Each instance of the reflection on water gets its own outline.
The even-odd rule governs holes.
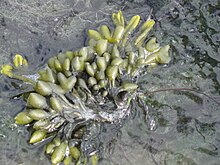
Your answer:
[[[46,60],[51,56],[62,50],[74,49],[82,46],[84,41],[84,29],[109,20],[112,12],[121,8],[128,17],[134,14],[139,14],[146,18],[151,8],[153,8],[153,17],[157,22],[153,33],[163,44],[167,43],[171,44],[173,60],[169,66],[157,68],[142,78],[140,87],[147,92],[165,88],[193,88],[208,94],[220,102],[220,50],[219,46],[220,42],[220,5],[218,0],[203,1],[195,0],[191,1],[183,0],[170,1],[166,0],[149,2],[144,0],[120,1],[115,2],[110,0],[101,2],[97,0],[93,1],[85,0],[84,2],[63,0],[66,2],[58,1],[40,1],[36,2],[26,1],[4,0],[0,2],[2,14],[0,14],[0,39],[1,43],[0,48],[1,60],[0,65],[10,60],[9,56],[18,52],[27,56],[32,68],[29,72],[33,73],[44,66]],[[156,123],[155,129],[151,130],[141,111],[139,111],[127,121],[122,129],[109,145],[103,158],[100,163],[104,165],[128,164],[147,165],[200,165],[204,164],[215,165],[219,164],[220,134],[220,116],[219,105],[209,98],[199,93],[188,91],[166,91],[152,94],[146,97],[146,101],[149,106],[150,119]],[[13,117],[25,107],[22,99],[10,100],[12,96],[28,90],[27,86],[16,81],[9,81],[0,74],[0,118],[0,164],[49,164],[42,151],[44,146],[29,146],[26,142],[28,131],[24,128],[13,125]]]

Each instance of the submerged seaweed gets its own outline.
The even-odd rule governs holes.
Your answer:
[[[15,118],[16,124],[20,124],[29,126],[32,132],[29,143],[33,144],[37,144],[48,139],[45,149],[46,154],[50,157],[52,164],[58,164],[62,162],[69,165],[72,161],[76,164],[86,163],[87,158],[91,157],[91,161],[95,165],[102,152],[100,147],[95,138],[99,135],[101,126],[106,123],[122,126],[124,119],[135,111],[135,104],[140,104],[143,110],[147,112],[146,106],[142,99],[144,95],[139,88],[138,80],[141,75],[146,73],[149,69],[154,67],[158,64],[165,64],[169,63],[171,59],[169,55],[169,45],[161,47],[156,42],[156,38],[147,38],[148,33],[153,27],[155,21],[149,18],[140,27],[140,15],[133,16],[129,22],[125,21],[121,11],[117,13],[112,13],[112,19],[116,29],[111,29],[106,25],[101,25],[99,29],[95,30],[88,30],[88,45],[76,51],[67,51],[59,54],[49,59],[47,67],[43,70],[38,71],[38,79],[33,79],[29,76],[23,75],[22,70],[28,69],[28,62],[20,55],[14,56],[14,65],[3,65],[1,72],[11,78],[18,79],[31,84],[33,88],[26,101],[27,102],[26,109],[18,114]]]

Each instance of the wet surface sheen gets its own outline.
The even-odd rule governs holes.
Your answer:
[[[220,103],[220,50],[219,46],[220,42],[220,3],[216,0],[204,1],[200,0],[186,1],[171,1],[167,0],[150,2],[143,0],[117,1],[107,0],[109,1],[88,0],[82,1],[74,0],[52,1],[2,0],[0,4],[0,54],[1,58],[0,65],[10,62],[12,56],[16,53],[26,56],[30,64],[30,73],[35,73],[38,69],[43,68],[48,58],[62,51],[79,48],[84,44],[85,30],[92,27],[96,27],[101,23],[109,21],[111,13],[121,9],[126,17],[130,18],[133,14],[138,14],[147,19],[150,9],[153,8],[153,17],[157,23],[151,35],[156,37],[161,44],[170,44],[171,48],[172,62],[167,66],[159,66],[142,78],[140,88],[148,92],[166,88],[191,88],[196,89],[210,96]],[[142,165],[212,165],[219,165],[220,143],[220,112],[219,105],[211,99],[201,94],[190,91],[163,91],[148,95],[146,101],[149,107],[149,115],[151,120],[145,121],[144,116],[141,110],[128,120],[108,146],[104,158],[99,162],[103,165],[127,165],[131,164]],[[11,165],[22,164],[26,165],[43,164],[50,164],[43,152],[43,146],[31,146],[26,143],[29,134],[26,128],[14,125],[13,117],[25,107],[24,103],[21,98],[14,100],[9,99],[14,95],[28,90],[28,86],[17,81],[7,79],[0,74],[0,164]]]

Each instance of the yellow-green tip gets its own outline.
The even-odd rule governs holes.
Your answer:
[[[98,161],[98,157],[97,154],[93,154],[95,155],[92,155],[91,160],[92,158],[92,165],[97,165]]]
[[[38,130],[34,132],[33,133],[30,139],[29,143],[32,144],[40,141],[44,139],[45,137],[47,132],[43,130]]]
[[[12,77],[13,76],[12,71],[13,67],[11,65],[5,64],[7,65],[2,65],[1,73],[9,77]]]
[[[13,75],[12,70],[13,72],[14,67],[17,68],[24,66],[28,66],[28,64],[27,60],[20,55],[18,54],[17,53],[14,57],[13,62],[13,66],[8,64],[2,65],[1,69],[1,73],[9,77],[12,77]]]
[[[14,62],[14,66],[18,68],[19,67],[23,66],[27,66],[28,65],[27,60],[20,55],[18,54],[16,54],[13,61]]]

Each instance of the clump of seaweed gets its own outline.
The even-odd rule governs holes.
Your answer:
[[[38,72],[39,78],[36,81],[24,75],[18,74],[16,70],[28,68],[28,62],[20,55],[14,56],[14,65],[3,65],[1,73],[13,78],[32,84],[34,91],[31,91],[26,101],[26,109],[15,116],[15,123],[28,126],[32,128],[32,133],[29,142],[34,145],[49,139],[45,147],[45,151],[51,160],[51,164],[58,164],[62,162],[66,165],[71,164],[86,164],[86,159],[90,156],[93,165],[97,164],[99,152],[95,149],[82,147],[82,144],[90,138],[90,131],[94,124],[107,123],[115,124],[120,122],[132,113],[133,104],[140,101],[143,95],[139,90],[138,78],[147,71],[148,67],[152,67],[158,64],[165,64],[169,63],[171,59],[168,52],[170,47],[168,45],[160,47],[155,38],[147,39],[147,35],[156,22],[150,18],[140,26],[140,15],[133,16],[128,22],[125,21],[121,11],[117,13],[113,13],[112,18],[115,28],[111,29],[106,25],[102,25],[96,30],[88,29],[88,45],[76,51],[67,51],[59,54],[49,59],[46,68]]]

